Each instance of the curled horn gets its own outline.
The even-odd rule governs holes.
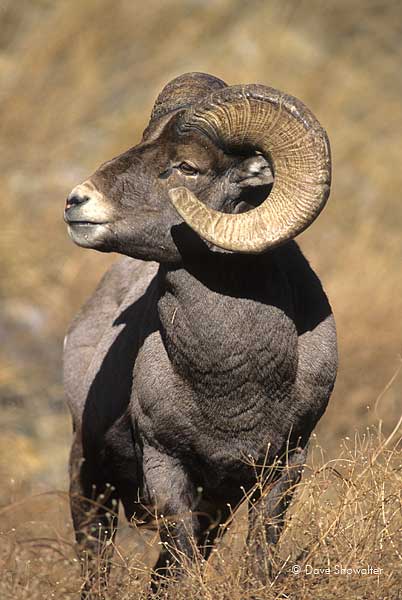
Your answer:
[[[207,135],[228,153],[260,151],[269,161],[274,173],[274,184],[270,194],[261,205],[247,212],[236,214],[222,213],[206,206],[186,187],[173,188],[169,193],[171,201],[186,223],[202,237],[217,246],[228,250],[247,253],[259,253],[292,239],[304,230],[314,221],[325,205],[329,194],[331,177],[331,164],[329,142],[325,131],[311,112],[302,102],[277,90],[262,85],[227,86],[214,92],[182,113],[179,123],[179,130],[186,131],[194,128]]]

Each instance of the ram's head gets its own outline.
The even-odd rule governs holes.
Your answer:
[[[141,143],[102,165],[88,180],[74,188],[66,201],[65,216],[70,235],[78,245],[105,251],[114,251],[141,259],[172,262],[179,261],[185,252],[198,252],[201,248],[222,249],[234,252],[259,253],[289,240],[308,227],[321,211],[328,197],[331,173],[329,144],[325,132],[310,111],[297,99],[262,85],[244,85],[228,86],[217,78],[202,73],[189,73],[181,76],[169,83],[159,95]]]

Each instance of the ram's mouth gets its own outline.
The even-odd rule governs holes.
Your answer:
[[[65,214],[64,219],[64,220],[68,226],[73,227],[83,227],[100,225],[104,225],[108,224],[108,221],[101,221],[81,220],[71,219],[66,215]]]
[[[75,218],[73,217],[83,217],[87,215],[83,214],[77,214],[77,210],[73,211],[68,211],[76,214],[71,215],[66,211],[64,211],[64,222],[71,227],[88,227],[92,225],[106,225],[109,221],[101,219],[102,220]],[[84,211],[79,211],[82,212]]]

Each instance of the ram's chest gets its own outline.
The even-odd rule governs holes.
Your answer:
[[[284,421],[283,414],[292,396],[297,366],[297,336],[293,326],[279,309],[272,308],[270,318],[248,319],[248,327],[244,327],[246,317],[234,314],[221,327],[210,314],[204,323],[190,321],[177,310],[172,315],[167,329],[155,332],[145,340],[137,359],[134,372],[134,391],[132,407],[141,432],[153,442],[170,452],[187,457],[190,453],[210,465],[237,462],[247,454],[259,457],[266,444],[279,439]]]

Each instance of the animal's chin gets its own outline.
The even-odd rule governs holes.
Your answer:
[[[111,232],[107,223],[95,223],[83,221],[78,222],[72,222],[68,223],[68,233],[71,239],[78,245],[85,248],[103,249],[107,250],[107,243],[111,236]]]

